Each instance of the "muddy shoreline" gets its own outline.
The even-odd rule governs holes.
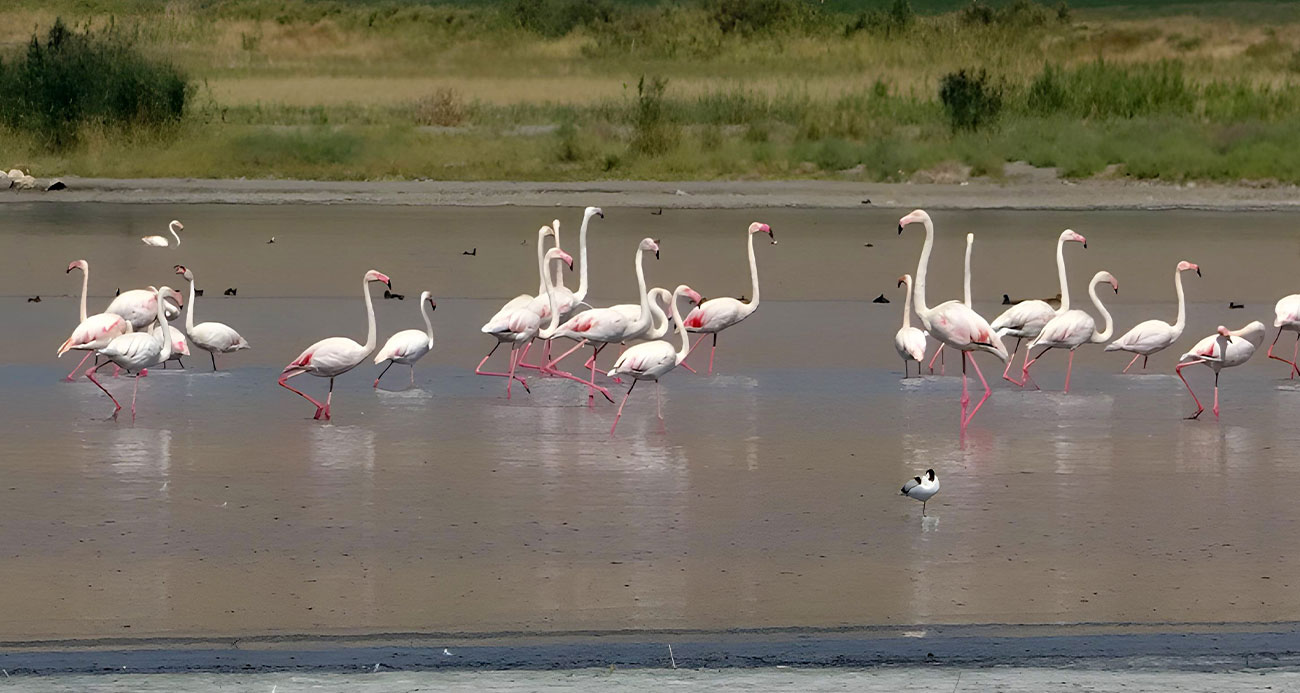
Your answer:
[[[579,207],[587,205],[678,209],[810,208],[814,209],[887,208],[1046,210],[1238,210],[1271,211],[1300,209],[1300,189],[1293,186],[1258,187],[1095,180],[1075,182],[1056,179],[1005,182],[974,181],[958,184],[900,183],[868,183],[829,181],[622,181],[564,182],[347,181],[152,179],[108,179],[67,177],[67,190],[47,192],[38,189],[0,194],[0,204],[40,202],[90,202],[172,204],[213,203],[251,205],[304,204],[356,204],[466,206]]]

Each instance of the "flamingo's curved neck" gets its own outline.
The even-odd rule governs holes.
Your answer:
[[[760,301],[759,279],[758,275],[754,245],[754,239],[755,233],[748,233],[748,256],[751,274],[752,290],[752,297],[748,304],[745,304],[743,309],[746,315],[754,312],[759,305]],[[674,299],[674,308],[676,303],[676,299]]]
[[[677,329],[683,344],[674,357],[678,366],[685,360],[689,353],[690,349],[689,338],[678,305],[681,296],[685,289],[685,285],[680,285],[673,293],[671,299],[671,311],[672,317],[676,324]],[[751,233],[751,259],[752,257],[752,235]]]
[[[87,264],[83,269],[83,283],[80,301],[80,322],[85,322],[87,318],[87,303],[88,281],[89,269]]]
[[[641,312],[637,320],[628,327],[629,333],[636,334],[642,334],[652,325],[652,315],[650,309],[650,301],[645,281],[643,265],[643,251],[639,246],[635,258]]]
[[[557,257],[553,259],[554,271],[554,286],[558,288],[565,288],[563,269],[564,264],[562,260]],[[559,219],[553,222],[553,229],[556,247],[561,248]]]
[[[655,288],[650,291],[650,299],[649,303],[652,321],[650,329],[645,336],[651,339],[659,339],[668,333],[667,320],[667,314],[664,307],[660,305],[660,301],[666,302],[672,300],[672,295],[664,288]]]
[[[1063,252],[1065,239],[1061,237],[1058,241],[1056,252],[1056,261],[1057,265],[1061,299],[1059,308],[1056,311],[1056,315],[1060,315],[1070,309],[1070,298]]]
[[[1109,340],[1113,332],[1113,321],[1112,317],[1100,300],[1096,292],[1096,287],[1102,281],[1094,279],[1090,284],[1089,289],[1089,294],[1094,305],[1104,318],[1105,328],[1102,332],[1095,331],[1089,341],[1096,343],[1104,342]]]
[[[971,280],[972,276],[971,269],[971,257],[974,235],[972,234],[967,234],[967,242],[965,255],[964,274],[964,303],[967,308],[970,308],[972,303]]]
[[[537,241],[537,260],[540,266],[543,262],[543,259],[546,252],[545,241],[548,234],[549,227],[544,226],[539,229]],[[537,294],[539,296],[545,293],[546,281],[544,272],[539,278],[539,286]]]
[[[161,341],[161,351],[158,362],[162,363],[170,359],[173,351],[170,330],[165,319],[165,311],[163,307],[164,300],[160,289],[155,293],[158,307],[157,318],[159,327],[158,334]]]
[[[558,246],[550,252],[544,257],[539,269],[543,277],[544,289],[549,304],[551,321],[546,328],[538,332],[538,337],[545,339],[550,339],[559,326],[559,320],[560,316],[557,307],[554,292],[552,289],[552,282],[546,271],[546,266],[545,257],[552,257],[552,251],[559,250]],[[558,252],[553,257],[559,259]]]
[[[1176,321],[1173,326],[1174,336],[1174,340],[1177,340],[1183,332],[1185,327],[1185,301],[1183,285],[1181,278],[1181,271],[1175,269],[1175,284],[1178,301],[1178,309]]]
[[[434,345],[434,337],[429,308],[429,302],[426,300],[421,300],[421,314],[426,326],[426,332],[428,339],[429,348],[432,349]]]
[[[588,270],[587,247],[587,234],[589,222],[592,215],[588,214],[584,214],[584,218],[580,228],[579,248],[580,276],[578,289],[575,295],[575,304],[584,301],[588,292]]]
[[[904,280],[906,292],[905,295],[905,306],[902,325],[905,330],[911,327],[911,322],[912,290],[913,286],[911,278],[907,276]]]
[[[376,344],[376,320],[371,296],[368,288],[369,280],[363,277],[363,286],[362,286],[367,312],[368,327],[367,340],[364,345],[364,351],[369,352],[373,350]]]
[[[186,310],[186,331],[191,333],[194,329],[194,322],[195,302],[196,296],[193,275],[188,276],[189,286],[189,295],[188,297],[189,303]]]
[[[179,236],[176,231],[174,226],[169,224],[169,230],[170,232],[176,240],[177,248],[181,244],[181,240]]]
[[[930,311],[926,299],[926,281],[928,265],[934,239],[934,228],[931,219],[925,218],[924,225],[926,236],[918,263],[914,286],[916,311],[926,329],[929,329],[929,320],[928,315]]]

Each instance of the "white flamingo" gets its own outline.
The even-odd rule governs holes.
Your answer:
[[[1086,312],[1079,310],[1069,310],[1054,318],[1044,326],[1037,337],[1027,345],[1027,352],[1038,346],[1044,346],[1043,351],[1028,361],[1022,368],[1022,382],[1029,382],[1029,368],[1048,351],[1054,348],[1062,348],[1070,350],[1064,392],[1068,394],[1074,353],[1077,348],[1087,343],[1105,343],[1113,335],[1113,318],[1097,296],[1096,286],[1101,283],[1109,283],[1118,294],[1118,281],[1107,271],[1099,271],[1089,283],[1089,294],[1094,305],[1104,318],[1105,329],[1097,332],[1095,320]]]
[[[918,363],[918,378],[920,374],[920,366],[924,358],[926,346],[926,335],[921,329],[911,326],[911,313],[913,282],[910,274],[905,274],[897,281],[900,287],[905,286],[905,305],[902,326],[895,335],[894,344],[897,352],[904,362],[904,378],[908,378],[908,361],[914,361]]]
[[[588,277],[587,235],[590,220],[594,217],[604,218],[603,211],[597,207],[586,207],[579,233],[579,285],[577,291],[571,291],[564,286],[563,274],[557,261],[555,269],[555,282],[553,286],[555,302],[560,311],[560,321],[567,320],[575,309],[585,302],[589,290]],[[540,290],[530,306],[545,320],[549,318],[548,298]],[[556,247],[560,247],[560,220],[555,219],[552,229]]]
[[[1145,321],[1137,325],[1106,347],[1105,351],[1125,351],[1136,354],[1122,372],[1126,373],[1139,357],[1143,358],[1143,370],[1146,369],[1148,356],[1167,348],[1180,338],[1185,328],[1185,299],[1181,275],[1183,271],[1194,270],[1199,278],[1201,271],[1197,265],[1186,261],[1180,261],[1176,267],[1174,280],[1178,302],[1177,318],[1174,324],[1154,319]]]
[[[968,233],[966,237],[966,247],[964,261],[963,286],[963,303],[968,308],[972,308],[971,273],[971,260],[974,237],[974,233]],[[941,366],[941,375],[944,375],[944,346],[941,342],[930,360],[928,366],[929,372],[933,375],[933,364],[936,359],[940,360]],[[918,363],[918,377],[920,372]]]
[[[189,284],[189,305],[186,316],[185,329],[193,343],[210,354],[213,370],[216,372],[215,353],[228,353],[251,348],[250,344],[234,329],[220,322],[205,322],[195,325],[194,316],[196,309],[195,281],[193,272],[184,266],[176,265],[174,269],[176,274],[181,274]]]
[[[134,331],[144,330],[156,320],[159,302],[153,288],[128,290],[119,294],[107,307],[106,312],[116,314],[124,318],[132,327]],[[179,315],[179,310],[171,306],[164,300],[164,317],[169,320],[173,319]],[[183,305],[183,299],[178,295],[173,294],[176,302]]]
[[[56,351],[59,358],[68,350],[84,350],[88,352],[77,366],[64,379],[70,383],[76,373],[93,352],[107,345],[113,338],[132,332],[133,328],[124,318],[117,314],[108,312],[87,316],[87,300],[89,269],[88,262],[83,259],[70,263],[67,273],[79,268],[83,273],[83,283],[80,302],[79,323],[70,336]]]
[[[402,330],[391,336],[376,354],[373,362],[377,365],[388,359],[388,364],[374,381],[373,387],[377,388],[380,380],[390,367],[396,363],[410,366],[410,385],[414,385],[414,365],[433,348],[435,342],[430,313],[437,308],[430,291],[422,291],[420,298],[420,312],[426,327],[426,332],[415,329]]]
[[[1017,340],[1004,369],[1003,378],[1023,388],[1024,383],[1009,376],[1009,371],[1023,339],[1035,339],[1045,325],[1055,317],[1070,310],[1070,300],[1064,256],[1064,243],[1069,242],[1079,242],[1086,250],[1087,244],[1085,237],[1067,228],[1059,235],[1056,247],[1056,260],[1060,290],[1060,307],[1054,308],[1046,301],[1037,299],[1022,301],[1014,305],[995,318],[991,325],[1001,337],[1014,336]],[[1027,349],[1024,358],[1024,363],[1028,364],[1029,354]]]
[[[1293,379],[1300,371],[1300,363],[1297,359],[1297,354],[1300,354],[1300,294],[1294,294],[1283,297],[1275,304],[1275,319],[1274,326],[1278,328],[1278,333],[1267,352],[1268,358],[1278,360],[1290,365],[1289,377]],[[1293,351],[1293,359],[1289,361],[1273,354],[1273,350],[1283,331],[1291,331],[1296,332],[1296,345]]]
[[[1181,356],[1179,365],[1175,369],[1177,374],[1184,383],[1199,408],[1187,419],[1197,419],[1204,409],[1181,372],[1184,367],[1200,364],[1205,364],[1215,372],[1215,390],[1213,412],[1218,419],[1219,413],[1219,372],[1224,368],[1237,366],[1246,363],[1262,343],[1266,335],[1266,329],[1262,322],[1254,321],[1239,330],[1229,331],[1225,326],[1218,326],[1216,333],[1199,341],[1193,348]]]
[[[166,325],[165,329],[172,345],[170,357],[160,363],[165,370],[169,362],[176,361],[181,368],[185,368],[181,358],[191,355],[190,344],[184,332],[170,325]],[[156,336],[160,333],[158,325],[151,325],[148,329],[149,333]]]
[[[482,327],[481,331],[496,338],[497,342],[474,370],[477,375],[507,377],[507,399],[511,398],[512,381],[517,380],[530,392],[524,379],[515,375],[516,368],[531,345],[531,341],[539,335],[541,319],[538,314],[525,305],[500,315]],[[552,298],[549,308],[551,321],[548,331],[558,326],[559,316],[558,308],[554,304],[551,279],[547,270],[547,263],[554,258],[561,258],[571,269],[572,257],[558,247],[549,250],[539,259],[538,268],[547,295]],[[509,372],[490,372],[482,370],[483,366],[501,344],[510,344]],[[515,353],[523,346],[522,356]],[[550,337],[548,332],[543,338]]]
[[[373,304],[368,285],[372,282],[381,282],[391,289],[391,282],[388,276],[375,270],[369,270],[364,274],[362,289],[367,312],[367,342],[363,345],[347,337],[332,337],[321,340],[310,346],[284,368],[278,379],[279,385],[303,397],[316,406],[317,410],[313,418],[319,420],[323,414],[326,420],[331,420],[331,403],[334,378],[351,370],[364,361],[375,348],[376,336],[376,325]],[[289,386],[286,381],[303,373],[329,378],[329,391],[326,402],[322,404],[304,393]]]
[[[767,223],[754,222],[749,225],[747,236],[748,254],[752,287],[752,297],[748,303],[729,297],[723,297],[708,299],[691,311],[685,320],[688,332],[703,333],[691,348],[691,352],[700,344],[707,335],[712,335],[712,345],[708,373],[712,373],[718,333],[723,330],[744,320],[756,311],[760,303],[759,281],[753,242],[754,235],[759,232],[768,234],[772,245],[776,244],[773,231]]]
[[[141,241],[146,245],[156,247],[167,247],[170,245],[169,241],[166,237],[159,235],[142,237]],[[183,224],[177,220],[172,220],[169,224],[168,229],[176,242],[176,247],[179,247],[181,240],[177,232],[184,229]]]
[[[689,296],[694,302],[700,302],[699,294],[686,285],[678,285],[672,296],[670,310],[681,340],[681,349],[675,350],[670,342],[663,340],[646,342],[629,347],[618,359],[610,370],[610,375],[629,376],[634,379],[619,407],[609,434],[613,435],[625,404],[638,381],[649,380],[656,382],[657,417],[663,422],[660,378],[683,362],[689,353],[690,344],[684,321],[680,313],[678,302],[682,296]]]
[[[112,363],[129,373],[135,373],[131,410],[133,422],[136,414],[136,401],[139,379],[147,368],[161,364],[171,357],[172,347],[171,340],[146,332],[133,332],[116,337],[96,352],[108,360],[91,368],[86,372],[87,378],[103,391],[113,401],[115,408],[111,418],[116,419],[121,406],[114,396],[94,377],[97,370],[108,363]],[[155,290],[156,301],[161,301],[167,296],[177,296],[171,288],[165,286]],[[162,315],[157,313],[156,318],[160,329],[167,327]]]

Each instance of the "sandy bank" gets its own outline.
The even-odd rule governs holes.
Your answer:
[[[403,181],[361,182],[337,181],[150,179],[106,179],[63,177],[69,189],[55,192],[28,191],[0,194],[0,204],[54,201],[110,202],[176,204],[197,203],[255,204],[359,204],[466,206],[598,206],[682,209],[805,208],[856,208],[868,205],[884,208],[1114,210],[1169,209],[1240,210],[1288,210],[1300,207],[1300,189],[1290,186],[1269,188],[1100,181],[1031,180],[1005,184],[976,181],[965,184],[893,184],[828,181],[684,182],[636,181],[581,182],[471,182]]]

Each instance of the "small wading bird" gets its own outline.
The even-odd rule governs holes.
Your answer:
[[[167,247],[171,244],[166,237],[159,235],[142,237],[141,241],[146,245],[156,247]],[[179,247],[181,241],[177,232],[185,228],[179,220],[172,220],[169,224],[168,229],[176,241],[176,247]]]
[[[1219,326],[1216,333],[1201,340],[1190,350],[1181,356],[1179,365],[1175,368],[1177,376],[1181,378],[1199,409],[1186,419],[1197,419],[1204,409],[1182,373],[1182,369],[1192,365],[1205,364],[1215,372],[1213,414],[1219,418],[1219,374],[1221,369],[1241,365],[1248,361],[1266,337],[1266,329],[1262,322],[1254,321],[1239,330],[1229,331],[1225,326]]]
[[[377,365],[388,359],[388,364],[374,381],[373,387],[377,389],[381,378],[394,363],[408,365],[410,369],[410,384],[414,387],[414,365],[434,347],[434,339],[430,312],[436,310],[437,304],[433,301],[431,291],[422,291],[420,298],[420,312],[426,327],[426,332],[415,329],[402,330],[391,336],[376,354],[374,361]]]
[[[1069,349],[1069,356],[1064,388],[1064,393],[1068,394],[1075,350],[1086,343],[1105,343],[1113,334],[1113,319],[1096,294],[1096,286],[1101,283],[1109,283],[1118,294],[1118,281],[1107,271],[1099,271],[1089,283],[1089,293],[1094,305],[1104,318],[1105,329],[1097,332],[1095,320],[1086,312],[1079,310],[1066,311],[1049,321],[1042,329],[1038,337],[1027,345],[1027,353],[1040,346],[1045,347],[1038,355],[1030,359],[1022,368],[1022,383],[1031,383],[1028,370],[1047,352],[1054,348]]]
[[[634,345],[621,354],[609,373],[615,376],[629,376],[634,379],[620,405],[610,431],[613,435],[625,404],[637,382],[641,380],[651,380],[656,382],[657,413],[659,420],[663,422],[660,378],[685,360],[689,352],[689,338],[678,305],[680,298],[685,295],[698,304],[700,295],[686,285],[679,285],[673,293],[670,308],[672,319],[676,325],[681,341],[681,348],[675,351],[671,343],[665,340],[658,340]]]
[[[1054,318],[1071,309],[1064,256],[1064,243],[1069,242],[1078,242],[1087,250],[1086,238],[1067,228],[1059,235],[1056,247],[1056,262],[1060,289],[1058,307],[1054,308],[1048,300],[1028,300],[1017,303],[993,320],[991,326],[1001,337],[1016,336],[1016,343],[1004,370],[1003,378],[1023,388],[1024,382],[1008,375],[1023,338],[1032,340],[1038,337],[1044,326]],[[1003,305],[1012,304],[1009,295],[1003,294]],[[1024,365],[1029,362],[1029,351],[1027,348],[1024,358]]]
[[[747,239],[753,298],[747,303],[728,297],[721,297],[707,300],[692,310],[685,319],[685,326],[689,332],[703,334],[691,348],[692,352],[708,335],[712,335],[712,343],[708,373],[712,373],[717,342],[717,333],[744,320],[755,312],[760,303],[759,282],[753,240],[756,233],[765,233],[769,235],[771,246],[776,244],[773,231],[768,224],[753,221],[748,228]]]
[[[906,274],[898,279],[898,285],[905,288],[905,303],[902,326],[895,335],[895,349],[904,362],[904,378],[909,377],[908,366],[909,361],[914,361],[918,363],[918,369],[917,376],[920,377],[921,362],[924,358],[926,346],[926,335],[922,330],[911,326],[911,297],[913,289],[912,278],[910,274]]]
[[[84,350],[88,352],[73,370],[64,378],[68,382],[72,382],[74,376],[92,353],[105,346],[114,338],[132,332],[133,328],[123,317],[115,313],[107,312],[87,317],[87,296],[89,273],[89,266],[87,260],[78,260],[71,263],[66,270],[67,274],[77,268],[83,271],[83,280],[80,304],[80,322],[71,335],[58,349],[57,354],[60,358],[67,350]]]
[[[190,293],[186,317],[186,331],[194,344],[210,354],[213,371],[217,370],[214,353],[228,353],[251,348],[247,341],[231,327],[219,322],[206,322],[195,325],[194,321],[196,291],[194,287],[194,275],[190,269],[177,264],[173,269],[189,283]]]
[[[901,489],[902,495],[923,502],[923,517],[926,516],[926,506],[929,500],[939,492],[940,484],[933,469],[928,469],[923,476],[918,476],[907,481]]]
[[[1174,280],[1178,303],[1177,319],[1172,325],[1163,321],[1154,319],[1141,322],[1105,348],[1106,352],[1121,350],[1136,354],[1121,373],[1126,373],[1139,357],[1143,358],[1143,371],[1147,366],[1148,356],[1170,346],[1181,337],[1185,327],[1185,300],[1181,273],[1188,270],[1194,270],[1199,278],[1201,272],[1198,266],[1185,260],[1176,265]]]
[[[317,407],[313,418],[319,420],[323,415],[326,420],[331,420],[331,404],[334,378],[349,371],[364,361],[375,348],[376,336],[376,325],[373,303],[368,287],[371,282],[381,282],[391,289],[391,282],[388,276],[375,270],[368,270],[363,277],[363,295],[367,312],[367,342],[363,345],[344,337],[332,337],[321,340],[309,347],[283,369],[277,384],[306,399]],[[302,392],[288,385],[286,381],[303,373],[329,378],[329,390],[325,404],[321,403]]]
[[[166,336],[167,327],[163,314],[155,311],[159,333],[134,332],[116,337],[97,351],[102,356],[109,360],[86,370],[86,376],[113,401],[115,408],[111,418],[116,419],[121,406],[114,396],[94,377],[97,370],[108,363],[112,363],[124,370],[135,375],[133,387],[131,412],[133,422],[136,414],[136,402],[139,379],[147,368],[161,364],[170,358],[172,353],[172,343]],[[155,288],[156,302],[161,303],[167,296],[174,296],[179,302],[180,298],[170,287]]]
[[[1267,353],[1268,358],[1277,360],[1290,364],[1289,378],[1294,378],[1296,374],[1300,372],[1300,365],[1297,365],[1297,355],[1300,355],[1300,294],[1294,294],[1281,298],[1275,306],[1275,319],[1274,326],[1278,328],[1278,332]],[[1291,331],[1296,332],[1296,342],[1293,351],[1293,359],[1289,361],[1280,356],[1273,355],[1273,350],[1283,331]]]

